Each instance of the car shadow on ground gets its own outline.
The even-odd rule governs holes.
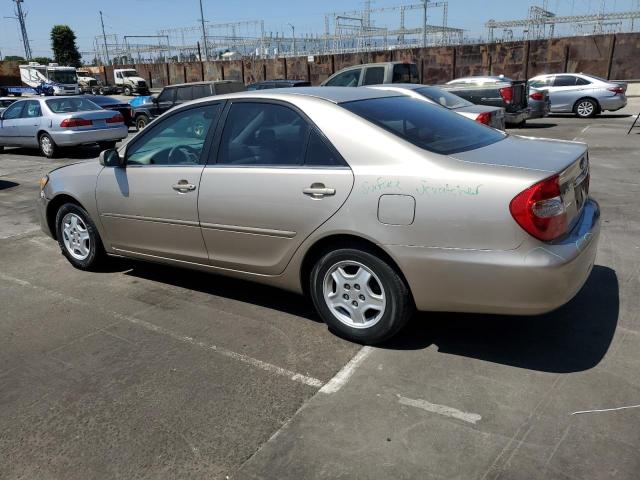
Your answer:
[[[12,181],[0,180],[0,190],[2,190],[12,188],[20,185],[21,184]]]
[[[602,113],[597,115],[593,117],[581,119],[587,121],[592,120],[600,118],[627,118],[632,117],[635,115],[629,114]],[[569,118],[578,119],[580,118],[571,113],[562,114],[558,113],[553,113],[547,118],[551,119],[556,118]]]
[[[310,299],[300,295],[273,287],[205,272],[131,260],[118,260],[129,269],[120,268],[127,275],[201,292],[214,296],[218,296],[243,302],[301,317],[316,322],[323,322],[316,314]]]
[[[619,288],[617,276],[614,270],[601,266],[595,266],[586,284],[573,300],[556,311],[540,316],[508,316],[438,313],[419,313],[402,332],[382,347],[392,349],[422,349],[433,345],[437,346],[439,352],[473,358],[531,370],[560,373],[584,371],[597,365],[605,355],[611,343],[617,326],[619,311]]]
[[[508,127],[509,130],[522,130],[543,129],[556,127],[559,124],[555,123],[534,123],[528,122],[524,125],[519,127],[515,126],[512,127]]]
[[[52,161],[68,159],[75,160],[81,160],[97,158],[100,153],[100,149],[98,145],[90,145],[74,147],[61,148],[56,157],[52,159]],[[42,159],[47,160],[39,151],[37,148],[32,149],[19,147],[15,148],[9,147],[5,147],[5,153],[7,154],[23,156],[40,156]]]

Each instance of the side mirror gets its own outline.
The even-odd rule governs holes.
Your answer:
[[[99,156],[99,161],[102,166],[109,167],[125,167],[126,163],[124,158],[120,157],[117,149],[109,149],[101,152]]]

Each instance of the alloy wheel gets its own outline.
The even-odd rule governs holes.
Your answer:
[[[46,156],[50,156],[52,154],[53,150],[53,144],[51,139],[47,135],[43,135],[40,140],[41,148],[43,152]]]
[[[578,104],[577,108],[577,112],[579,116],[583,117],[587,117],[591,116],[594,112],[595,108],[592,102],[590,101],[583,101]]]
[[[62,233],[64,246],[70,255],[74,258],[81,261],[85,260],[89,255],[91,251],[91,241],[87,226],[83,219],[75,213],[68,213],[63,217],[62,224]]]

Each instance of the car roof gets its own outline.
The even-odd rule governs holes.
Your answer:
[[[365,87],[375,87],[389,89],[395,89],[416,90],[420,88],[427,87],[434,87],[439,88],[438,86],[432,85],[419,84],[411,83],[394,83],[390,84],[384,84],[368,85]]]
[[[216,80],[214,81],[206,81],[190,82],[177,84],[173,84],[165,86],[164,88],[174,87],[189,86],[199,85],[220,84],[240,83],[242,83],[236,80]]]
[[[396,92],[374,89],[347,87],[297,87],[290,88],[240,92],[221,95],[213,97],[206,97],[183,104],[184,105],[191,105],[216,99],[252,98],[261,99],[288,100],[294,102],[301,97],[315,98],[338,104],[354,101],[390,97],[402,97],[403,95]]]

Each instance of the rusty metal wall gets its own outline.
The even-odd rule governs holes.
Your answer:
[[[617,34],[615,37],[615,47],[611,65],[611,79],[622,80],[640,80],[640,35],[636,33],[631,33],[627,34]]]
[[[334,73],[333,62],[333,55],[318,55],[314,57],[314,62],[309,62],[310,76],[310,82],[314,85],[318,85],[328,78]]]

